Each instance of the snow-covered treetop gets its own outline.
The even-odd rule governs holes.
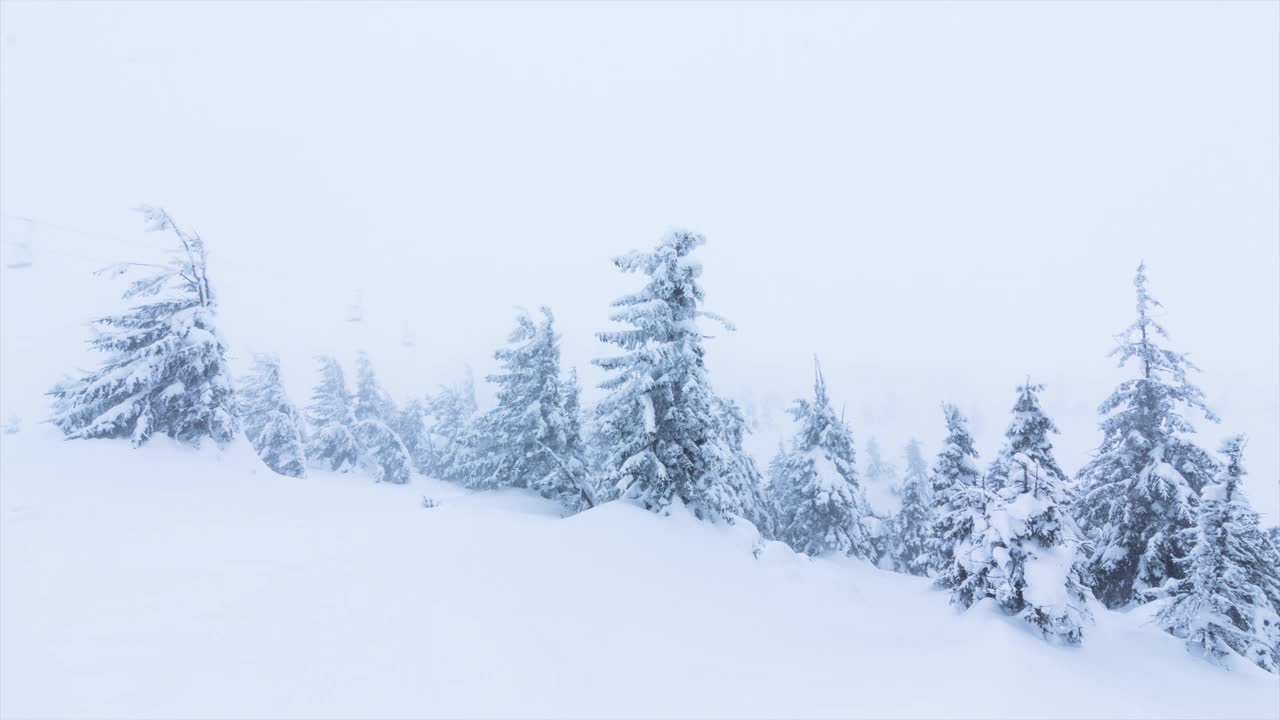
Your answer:
[[[153,274],[131,283],[124,293],[126,299],[155,296],[167,290],[177,290],[188,296],[201,307],[212,307],[214,303],[213,291],[207,277],[207,259],[204,241],[197,233],[181,229],[164,209],[144,205],[138,209],[143,215],[148,231],[172,231],[179,241],[179,247],[170,251],[170,260],[163,264],[127,262],[112,265],[99,272],[107,272],[118,276],[137,268],[155,270]]]
[[[1043,384],[1033,384],[1029,382],[1017,387],[1017,399],[1013,408],[1010,424],[1005,434],[1006,444],[1001,454],[1001,460],[1006,460],[1020,453],[1027,455],[1055,480],[1061,483],[1067,482],[1067,476],[1059,467],[1053,454],[1053,447],[1048,435],[1060,433],[1057,426],[1044,412],[1040,404],[1039,395],[1044,389]]]
[[[806,448],[821,447],[832,452],[834,456],[849,464],[850,468],[840,468],[842,474],[854,475],[853,464],[855,456],[852,434],[847,425],[836,414],[830,402],[824,376],[815,357],[814,401],[810,402],[804,399],[797,399],[789,411],[800,427],[795,442],[797,450]]]
[[[722,317],[698,309],[704,299],[704,292],[698,280],[702,271],[702,265],[687,256],[706,241],[701,234],[679,230],[669,233],[653,250],[632,252],[613,258],[614,264],[625,272],[640,272],[650,279],[640,291],[620,297],[610,305],[620,309],[609,317],[612,321],[632,326],[625,330],[599,332],[600,340],[631,350],[641,347],[647,342],[672,342],[687,333],[697,333],[696,317],[709,317],[731,327]],[[617,366],[609,358],[596,362],[607,369]]]
[[[1161,346],[1159,340],[1168,338],[1167,330],[1154,318],[1154,311],[1164,306],[1148,292],[1145,262],[1138,266],[1135,278],[1137,318],[1117,338],[1119,344],[1110,354],[1119,357],[1118,363],[1122,367],[1132,359],[1138,359],[1141,371],[1140,378],[1122,384],[1113,395],[1104,402],[1100,409],[1103,414],[1129,402],[1135,393],[1143,395],[1145,400],[1156,403],[1164,409],[1164,430],[1168,432],[1184,432],[1192,430],[1183,418],[1170,410],[1175,403],[1182,403],[1203,413],[1206,419],[1217,421],[1217,416],[1205,405],[1203,392],[1189,381],[1188,372],[1200,370],[1185,355]],[[1145,385],[1157,385],[1158,389],[1138,389]]]

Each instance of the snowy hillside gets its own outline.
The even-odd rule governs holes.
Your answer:
[[[553,504],[521,492],[473,494],[421,477],[406,487],[373,484],[359,477],[322,474],[299,480],[270,473],[243,447],[197,453],[164,441],[135,452],[123,441],[62,442],[49,427],[3,437],[0,513],[0,680],[3,717],[57,716],[244,717],[548,716],[1109,717],[1276,717],[1280,704],[1276,677],[1241,662],[1229,673],[1191,657],[1141,615],[1102,612],[1082,649],[1053,648],[1018,622],[981,605],[958,617],[926,582],[847,560],[809,560],[771,543],[755,558],[749,528],[715,528],[680,515],[664,518],[618,502],[562,520]],[[422,508],[424,494],[441,504]]]
[[[523,490],[477,493],[419,475],[403,486],[375,484],[366,476],[313,471],[305,480],[277,475],[264,467],[243,440],[197,451],[160,437],[136,451],[125,441],[66,441],[47,423],[45,390],[83,354],[83,318],[110,302],[117,285],[88,276],[97,258],[69,253],[39,256],[31,267],[3,268],[2,415],[18,417],[0,447],[0,717],[272,717],[719,716],[746,717],[1276,717],[1280,710],[1280,679],[1242,661],[1227,672],[1187,655],[1181,642],[1159,631],[1144,608],[1124,615],[1095,606],[1083,648],[1056,647],[985,600],[961,615],[926,580],[880,570],[859,559],[809,559],[778,543],[764,543],[748,524],[711,526],[679,510],[667,518],[618,501],[564,519],[559,505]]]

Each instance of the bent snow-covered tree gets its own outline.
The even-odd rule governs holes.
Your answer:
[[[683,504],[700,518],[718,519],[736,510],[724,502],[735,494],[719,468],[713,393],[710,387],[704,360],[703,336],[697,321],[708,314],[700,310],[705,295],[698,281],[702,267],[689,256],[705,239],[699,234],[679,231],[670,233],[653,251],[636,252],[613,259],[616,266],[625,272],[643,273],[649,280],[641,290],[614,301],[611,319],[628,327],[599,333],[600,340],[621,347],[623,354],[593,361],[612,375],[600,386],[608,392],[597,408],[596,440],[609,450],[601,465],[605,483],[622,496],[654,511],[665,512],[672,504]]]
[[[905,468],[900,491],[901,504],[897,513],[893,516],[888,533],[889,547],[887,558],[890,567],[896,571],[921,576],[928,575],[930,566],[932,547],[934,512],[929,473],[918,442],[913,439],[908,444],[905,451]]]
[[[570,435],[577,430],[565,410],[566,397],[561,378],[559,339],[550,309],[543,307],[540,323],[524,312],[517,317],[516,327],[508,339],[509,345],[494,352],[502,371],[486,378],[497,385],[497,407],[475,420],[473,431],[467,434],[468,452],[466,461],[457,467],[457,476],[471,488],[516,487],[534,489],[547,498],[555,498],[572,510],[590,507],[594,502],[586,481],[580,441]]]
[[[122,314],[98,318],[91,345],[109,358],[99,370],[53,387],[53,422],[70,438],[130,438],[136,447],[157,433],[197,444],[203,437],[225,443],[237,433],[234,392],[227,366],[225,346],[216,329],[216,302],[208,277],[205,245],[199,234],[180,229],[162,208],[142,208],[149,230],[172,232],[178,241],[170,259],[163,264],[123,263],[110,268],[118,275],[138,268],[151,273],[131,284],[124,293],[125,300],[144,300]]]
[[[871,513],[858,481],[852,433],[831,407],[822,373],[818,370],[815,376],[814,401],[797,400],[790,411],[799,426],[792,447],[778,467],[779,537],[797,551],[813,556],[831,553],[852,556],[875,561],[875,552],[871,536],[864,522]]]
[[[1170,599],[1157,616],[1162,628],[1183,640],[1190,652],[1221,664],[1230,655],[1239,655],[1274,673],[1280,665],[1280,559],[1259,525],[1258,514],[1252,509],[1239,486],[1245,473],[1241,458],[1244,444],[1242,436],[1225,440],[1221,450],[1227,462],[1214,479],[1202,489],[1193,549],[1186,561],[1186,578],[1169,582]]]
[[[409,482],[413,467],[412,459],[405,445],[393,428],[399,419],[399,414],[388,393],[381,387],[367,354],[362,352],[357,355],[357,372],[356,391],[353,397],[351,412],[355,419],[353,434],[359,446],[361,462],[379,482],[401,484]]]
[[[1181,413],[1194,410],[1210,420],[1218,420],[1206,406],[1200,389],[1192,384],[1187,374],[1196,367],[1182,354],[1162,347],[1158,341],[1168,335],[1152,315],[1161,305],[1148,293],[1145,267],[1140,265],[1135,278],[1138,318],[1126,329],[1114,354],[1119,355],[1121,366],[1136,359],[1140,376],[1123,382],[1101,406],[1103,441],[1090,462],[1080,471],[1075,515],[1095,547],[1089,564],[1096,595],[1111,609],[1145,598],[1149,589],[1162,587],[1167,580],[1184,577],[1177,560],[1189,553],[1199,491],[1216,471],[1216,461],[1186,438],[1194,429]]]
[[[268,467],[280,474],[298,477],[305,476],[306,460],[302,417],[285,392],[280,376],[280,361],[275,355],[259,354],[254,357],[253,369],[239,390],[239,411],[247,437],[259,456]]]
[[[344,374],[341,365],[332,356],[317,357],[321,379],[313,391],[311,404],[307,407],[307,418],[310,428],[307,449],[308,460],[329,470],[345,472],[355,468],[360,460],[360,444],[354,432],[356,421],[352,408],[351,396],[346,387]]]

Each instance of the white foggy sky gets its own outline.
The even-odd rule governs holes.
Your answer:
[[[517,306],[552,305],[564,337],[564,356],[592,385],[609,301],[638,284],[609,265],[611,255],[649,245],[673,225],[703,232],[708,308],[732,318],[740,330],[708,342],[713,381],[728,394],[783,401],[808,391],[815,351],[862,444],[873,434],[891,454],[913,433],[933,452],[941,435],[940,400],[953,400],[973,415],[984,458],[996,452],[1015,385],[1027,376],[1050,385],[1043,399],[1061,427],[1059,459],[1073,473],[1099,439],[1095,407],[1123,376],[1106,355],[1133,314],[1132,272],[1144,257],[1173,342],[1206,370],[1198,379],[1224,422],[1200,437],[1211,450],[1227,432],[1249,432],[1253,501],[1272,523],[1280,516],[1280,18],[1277,3],[703,5],[28,3],[0,3],[0,210],[138,244],[138,203],[162,204],[210,241],[224,332],[238,358],[258,350],[280,351],[303,399],[313,353],[366,346],[399,396],[454,380],[468,361],[483,376]],[[37,257],[55,246],[96,241],[43,228],[35,236]],[[341,319],[356,290],[362,289],[369,323],[360,331]],[[418,340],[412,352],[398,344],[405,331]],[[61,309],[87,318],[100,308]]]

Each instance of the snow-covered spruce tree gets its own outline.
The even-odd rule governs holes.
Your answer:
[[[1278,553],[1280,553],[1280,526],[1273,526],[1268,528],[1266,532],[1267,536],[1271,543]]]
[[[901,500],[896,467],[882,457],[878,443],[873,437],[867,440],[867,462],[862,484],[863,490],[871,514],[866,522],[872,541],[878,563],[887,567],[892,566],[888,556],[892,550],[891,525],[893,517],[899,510]]]
[[[851,431],[832,409],[822,374],[816,370],[814,401],[797,400],[790,410],[799,427],[791,449],[781,467],[778,479],[780,504],[779,538],[797,551],[813,556],[831,553],[853,556],[874,561],[875,551],[865,521],[871,513],[860,487],[856,471],[854,445]]]
[[[714,405],[721,456],[718,463],[721,467],[730,495],[721,502],[724,506],[733,508],[731,512],[744,518],[753,524],[763,537],[770,539],[776,538],[776,510],[766,490],[764,480],[754,460],[744,448],[747,425],[744,415],[738,405],[732,401],[717,397]]]
[[[238,391],[238,410],[248,439],[264,463],[276,473],[297,477],[305,477],[306,461],[303,418],[287,395],[280,377],[280,361],[275,355],[256,354],[251,372]]]
[[[1274,552],[1259,525],[1258,516],[1245,497],[1239,484],[1245,473],[1241,458],[1244,444],[1243,437],[1231,437],[1220,448],[1227,461],[1214,479],[1203,488],[1197,515],[1196,539],[1191,554],[1185,559],[1186,571],[1184,579],[1169,581],[1170,599],[1157,616],[1162,628],[1185,641],[1189,651],[1219,663],[1232,654],[1239,655],[1274,673],[1280,664],[1280,571]]]
[[[352,408],[352,399],[346,386],[344,373],[340,364],[332,356],[319,356],[317,361],[321,378],[312,393],[311,402],[305,410],[310,431],[307,443],[307,456],[309,461],[330,470],[344,472],[354,469],[360,463],[361,447],[355,433],[356,420]]]
[[[1196,368],[1184,355],[1162,347],[1158,341],[1168,335],[1152,314],[1160,305],[1147,291],[1145,267],[1140,264],[1135,277],[1138,319],[1124,331],[1116,350],[1121,366],[1136,359],[1140,376],[1123,382],[1101,406],[1103,439],[1092,460],[1080,471],[1075,515],[1095,548],[1089,564],[1096,596],[1111,608],[1121,607],[1146,596],[1146,591],[1183,576],[1176,559],[1189,552],[1199,491],[1216,471],[1216,461],[1186,438],[1194,430],[1181,413],[1194,410],[1210,420],[1218,420],[1205,405],[1202,392],[1189,381],[1188,372]]]
[[[216,302],[207,274],[205,244],[198,234],[180,229],[163,209],[143,207],[149,231],[171,231],[179,241],[169,260],[162,264],[122,263],[110,269],[117,275],[142,267],[152,274],[132,282],[123,295],[126,300],[143,300],[123,314],[97,319],[92,346],[109,357],[98,371],[56,385],[51,391],[54,412],[51,420],[69,438],[130,438],[135,448],[157,433],[196,444],[205,437],[218,442],[228,441],[238,432],[233,388],[227,366],[225,346],[215,326]]]
[[[883,489],[887,494],[896,496],[898,491],[898,474],[896,466],[885,460],[882,456],[878,442],[873,437],[867,440],[866,484],[875,485]]]
[[[602,501],[595,493],[597,485],[592,477],[587,458],[587,452],[582,424],[583,416],[581,405],[581,390],[576,368],[571,368],[566,379],[560,386],[560,397],[561,413],[564,417],[563,434],[563,446],[560,459],[566,477],[572,480],[572,488],[580,491],[577,498],[572,497],[566,498],[565,504],[570,507],[579,506],[579,500],[585,501],[587,505],[597,505]]]
[[[931,485],[934,507],[934,519],[930,566],[936,575],[935,583],[939,588],[951,590],[953,601],[966,608],[978,600],[989,595],[989,560],[978,550],[987,543],[980,542],[988,527],[986,513],[988,499],[977,464],[978,455],[965,418],[954,405],[943,404],[947,433],[933,471]]]
[[[981,541],[989,551],[995,568],[990,574],[993,595],[1001,608],[1037,627],[1046,637],[1070,644],[1080,643],[1084,627],[1091,619],[1083,577],[1085,560],[1081,552],[1082,538],[1069,512],[1064,486],[1067,481],[1054,458],[1048,434],[1056,431],[1056,425],[1042,412],[1037,395],[1044,386],[1028,384],[1019,386],[1005,445],[990,476],[997,478],[992,500],[988,505],[988,529]]]
[[[430,474],[434,461],[434,449],[427,419],[427,403],[415,398],[410,400],[401,410],[395,430],[400,437],[409,453],[416,471],[423,474]]]
[[[427,410],[431,420],[429,431],[431,446],[429,474],[438,478],[458,482],[457,468],[466,460],[467,448],[466,440],[475,414],[474,391],[470,384],[470,373],[466,382],[457,385],[441,386],[439,392],[427,403]]]
[[[361,462],[374,476],[377,481],[403,484],[409,481],[413,468],[413,462],[408,450],[396,431],[392,429],[399,419],[399,413],[390,397],[378,382],[368,355],[362,352],[357,355],[357,374],[356,391],[352,400],[352,413],[355,419],[353,433],[360,447]]]
[[[890,567],[896,571],[919,576],[928,576],[933,553],[934,511],[930,476],[918,442],[912,439],[905,448],[905,470],[901,486],[901,504],[899,510],[890,523],[888,560]]]
[[[688,256],[705,241],[702,235],[677,230],[667,235],[653,251],[632,253],[615,258],[613,263],[624,272],[637,272],[648,276],[648,282],[639,292],[616,299],[611,319],[628,327],[599,333],[600,340],[621,347],[623,354],[593,361],[612,375],[600,386],[608,392],[597,408],[596,442],[609,451],[600,468],[605,482],[616,489],[618,495],[653,511],[668,512],[672,504],[684,504],[699,518],[719,520],[735,510],[723,504],[733,493],[717,462],[714,395],[709,385],[704,360],[703,337],[696,320],[709,315],[699,309],[705,296],[698,281],[702,266]]]
[[[368,355],[364,351],[357,353],[356,381],[352,404],[352,410],[357,420],[376,419],[391,427],[398,425],[400,415],[393,400],[379,383]]]
[[[556,498],[572,510],[592,506],[593,498],[585,484],[584,463],[579,451],[568,439],[569,421],[564,412],[565,399],[560,377],[560,348],[551,311],[543,306],[541,322],[522,312],[508,340],[509,345],[494,352],[502,371],[486,378],[497,385],[497,406],[476,420],[473,431],[467,435],[468,451],[466,460],[457,467],[456,474],[467,486],[474,488],[520,487],[534,489],[546,497]]]
[[[1002,609],[1023,619],[1040,630],[1046,638],[1068,644],[1080,644],[1085,626],[1092,621],[1085,578],[1085,558],[1081,551],[1082,538],[1068,512],[1065,494],[1051,472],[1025,453],[1018,453],[1008,459],[1004,484],[997,493],[994,506],[990,511],[990,539],[995,569],[991,574],[995,599]]]

